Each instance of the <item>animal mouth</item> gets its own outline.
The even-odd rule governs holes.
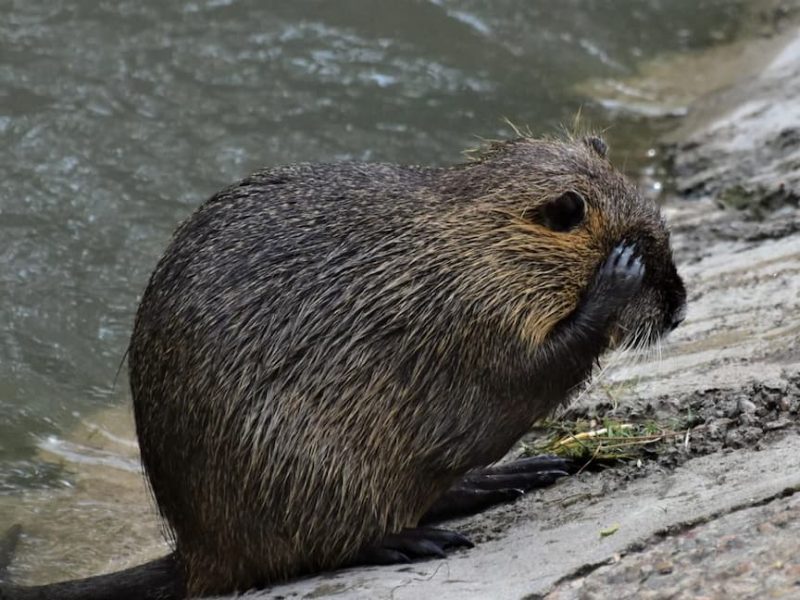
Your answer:
[[[641,323],[634,327],[630,328],[626,327],[623,323],[617,322],[612,328],[609,335],[608,346],[608,350],[616,350],[622,348],[635,348],[642,349],[652,345],[667,335],[673,329],[659,327],[657,323]]]
[[[686,304],[684,304],[672,314],[669,324],[668,323],[667,333],[672,331],[678,327],[685,319],[686,315]]]
[[[635,346],[643,343],[647,344],[651,343],[651,339],[644,343],[645,336],[639,334],[638,330],[632,332],[623,327],[621,324],[617,323],[612,329],[610,333],[607,346],[607,350],[612,351],[625,347]]]
[[[685,320],[687,306],[682,285],[675,298],[671,298],[668,306],[664,307],[655,314],[650,313],[642,306],[628,306],[621,318],[611,325],[608,341],[608,350],[615,350],[621,348],[635,348],[642,349],[656,343],[667,336],[679,326]]]

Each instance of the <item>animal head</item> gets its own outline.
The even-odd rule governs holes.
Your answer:
[[[525,137],[491,144],[470,163],[453,169],[446,179],[445,193],[456,200],[454,214],[457,221],[467,210],[472,218],[463,220],[474,230],[463,235],[482,238],[483,262],[494,265],[494,272],[502,274],[505,298],[516,307],[512,314],[535,341],[540,341],[553,326],[575,309],[602,263],[616,245],[625,242],[634,244],[646,268],[642,288],[620,313],[616,323],[612,325],[610,343],[651,343],[678,325],[683,320],[686,293],[673,261],[667,226],[656,203],[642,195],[608,160],[606,143],[600,137],[590,136],[577,140],[544,140]]]

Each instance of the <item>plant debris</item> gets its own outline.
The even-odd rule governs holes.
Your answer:
[[[552,454],[587,464],[593,462],[611,463],[623,460],[640,460],[645,451],[653,452],[659,444],[681,442],[687,438],[688,430],[680,430],[662,425],[651,420],[640,423],[617,421],[609,418],[601,422],[593,419],[561,422],[547,421],[541,424],[540,428],[550,432],[545,441],[540,443],[525,444],[524,451],[526,455]]]
[[[614,534],[619,530],[620,526],[618,523],[616,523],[599,531],[601,537],[606,537],[610,536]]]

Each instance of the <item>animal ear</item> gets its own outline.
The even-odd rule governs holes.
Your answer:
[[[597,136],[588,136],[583,139],[585,145],[597,155],[602,158],[607,158],[608,150],[608,146],[606,142],[601,137]]]
[[[564,232],[572,230],[583,222],[586,211],[586,202],[582,195],[574,191],[568,191],[547,201],[536,210],[537,221],[549,229],[558,232]]]

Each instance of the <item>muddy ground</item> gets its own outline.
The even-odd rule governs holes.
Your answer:
[[[800,477],[800,103],[800,32],[760,73],[699,102],[665,146],[676,185],[664,208],[673,230],[676,258],[689,290],[688,319],[659,351],[648,356],[613,358],[605,374],[560,418],[655,422],[667,425],[677,433],[633,461],[587,470],[511,504],[451,525],[476,541],[475,549],[452,554],[447,559],[404,566],[356,569],[325,574],[251,595],[255,598],[439,599],[458,598],[791,598],[800,597],[800,557],[797,553]],[[34,582],[96,573],[140,562],[166,550],[139,474],[135,445],[130,444],[131,421],[127,414],[98,415],[93,432],[81,436],[80,456],[87,456],[86,445],[98,437],[92,463],[82,465],[69,506],[29,499],[19,505],[17,517],[27,528],[11,573],[20,581]],[[83,541],[115,530],[118,535],[68,557],[59,554],[67,530]],[[42,446],[62,460],[70,455],[70,442],[55,440]],[[74,498],[82,499],[82,522],[75,523]],[[58,540],[47,538],[54,528],[62,533]]]

